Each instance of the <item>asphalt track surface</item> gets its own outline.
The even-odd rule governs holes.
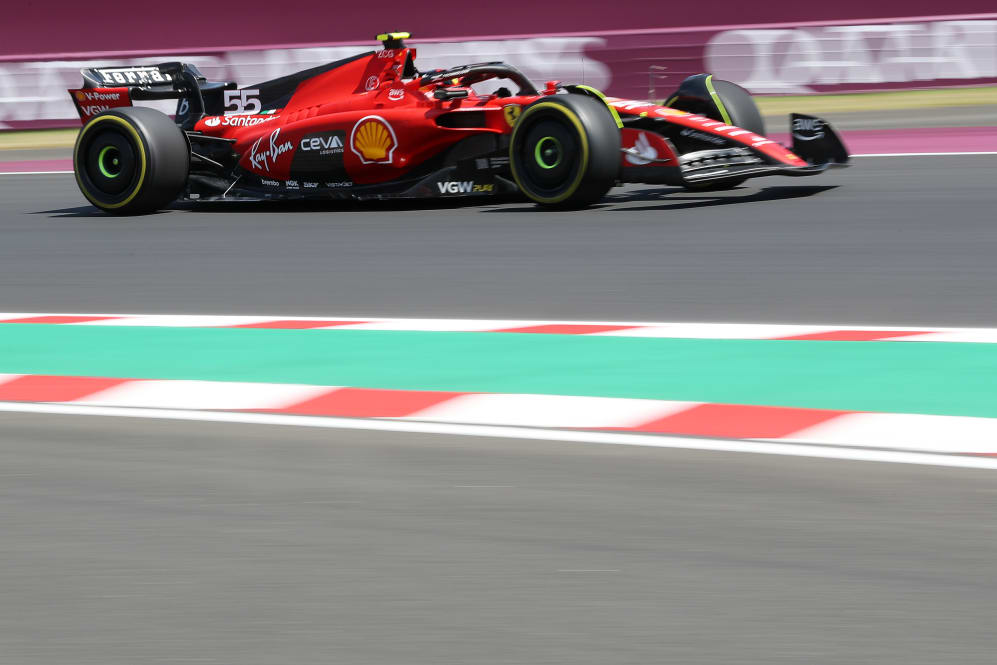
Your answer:
[[[716,663],[784,664],[899,663],[918,665],[993,663],[994,647],[994,484],[992,472],[544,442],[173,422],[2,414],[0,455],[0,592],[0,661],[6,664],[229,663],[583,664]]]
[[[951,157],[857,158],[854,167],[810,178],[766,178],[729,192],[697,194],[659,187],[636,186],[617,190],[601,205],[585,211],[545,213],[521,201],[468,207],[450,204],[283,206],[251,204],[204,205],[140,218],[109,218],[85,204],[70,175],[1,176],[0,298],[6,311],[271,314],[664,321],[724,321],[852,324],[997,325],[992,296],[997,280],[997,227],[994,210],[997,155]]]
[[[993,632],[995,498],[993,474],[971,470],[533,441],[3,413],[0,424],[0,663],[649,663],[992,663],[997,640]],[[990,325],[997,325],[997,230],[994,208],[995,158],[983,156],[856,160],[855,168],[811,179],[767,179],[729,193],[697,195],[637,187],[618,192],[602,206],[584,212],[544,214],[518,202],[477,206],[214,206],[131,219],[106,218],[85,206],[70,176],[0,176],[0,310],[9,311],[142,312]]]

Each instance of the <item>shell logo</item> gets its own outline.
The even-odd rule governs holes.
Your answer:
[[[76,91],[75,95],[78,101],[82,102],[86,100],[86,98],[85,93],[81,91]]]
[[[350,148],[360,159],[363,164],[392,164],[394,151],[398,144],[396,136],[393,129],[389,123],[379,116],[371,115],[360,119],[353,128],[350,139]]]

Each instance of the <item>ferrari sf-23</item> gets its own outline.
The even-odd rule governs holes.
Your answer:
[[[695,190],[729,189],[753,177],[772,175],[809,176],[849,162],[849,154],[830,124],[816,117],[791,114],[792,149],[766,137],[762,116],[747,90],[704,73],[687,78],[663,104],[607,97],[591,87],[550,81],[541,89],[508,63],[490,62],[420,72],[416,66],[416,48],[406,46],[407,32],[378,35],[383,48],[243,88],[232,82],[208,81],[194,65],[176,62],[148,66],[95,67],[82,70],[84,87],[69,91],[84,124],[74,147],[74,171],[80,190],[93,205],[113,215],[154,212],[176,201],[307,199],[390,199],[521,195],[545,208],[578,208],[597,202],[619,183],[663,184]],[[175,117],[132,102],[177,99]]]

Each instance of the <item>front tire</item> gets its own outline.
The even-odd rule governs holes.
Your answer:
[[[539,205],[552,208],[580,208],[599,201],[616,182],[620,163],[620,132],[612,116],[601,101],[578,95],[558,95],[540,99],[523,109],[512,133],[510,145],[510,165],[513,177],[522,192]]]
[[[184,135],[168,116],[153,109],[141,107],[125,107],[104,112],[91,119],[80,132],[74,148],[74,172],[80,190],[93,205],[112,215],[132,215],[149,213],[165,207],[179,196],[186,182],[189,170],[190,152]]]
[[[757,105],[748,91],[730,81],[709,78],[707,84],[716,104],[718,109],[722,109],[721,116],[726,112],[727,118],[721,117],[715,119],[750,131],[761,136],[765,136],[765,126],[763,118]],[[731,180],[723,180],[684,186],[689,191],[720,191],[732,189],[744,183],[748,178],[743,177]]]

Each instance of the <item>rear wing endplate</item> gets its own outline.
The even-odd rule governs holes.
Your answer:
[[[224,113],[223,91],[238,88],[236,82],[209,82],[194,64],[178,62],[165,62],[154,65],[136,66],[94,67],[81,69],[84,85],[83,89],[70,91],[75,101],[113,92],[118,92],[125,102],[119,105],[128,106],[134,101],[177,99],[176,122],[182,129],[192,129],[198,120],[206,115],[220,115]],[[82,120],[88,120],[79,104],[77,105]]]

